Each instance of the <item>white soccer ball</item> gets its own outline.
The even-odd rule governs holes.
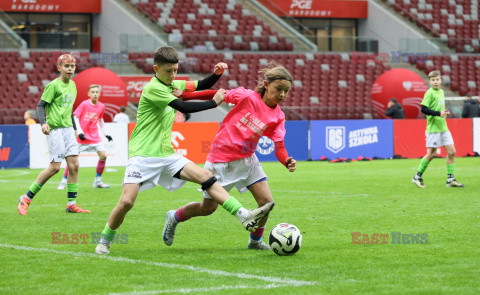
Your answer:
[[[291,255],[295,254],[300,249],[302,242],[302,235],[299,229],[295,225],[287,223],[280,223],[273,228],[270,233],[269,238],[269,242],[270,246],[274,252],[278,255],[282,256]]]

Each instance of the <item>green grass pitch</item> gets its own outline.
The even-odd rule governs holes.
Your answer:
[[[103,181],[113,186],[109,189],[93,189],[94,168],[80,168],[78,202],[83,208],[92,210],[92,214],[65,214],[66,191],[56,191],[61,175],[53,177],[35,198],[26,216],[20,216],[16,209],[18,197],[25,193],[40,171],[24,169],[0,170],[0,294],[34,293],[45,294],[156,294],[168,293],[217,294],[348,294],[366,293],[387,294],[480,294],[480,158],[457,158],[455,178],[466,184],[466,188],[445,188],[446,172],[445,159],[434,159],[423,176],[427,189],[418,189],[410,182],[420,160],[392,160],[344,163],[300,162],[295,173],[289,173],[278,163],[263,163],[276,204],[267,225],[266,236],[274,225],[283,222],[295,224],[303,233],[303,246],[294,256],[280,257],[269,251],[247,250],[248,234],[236,219],[220,207],[212,216],[195,218],[179,225],[173,246],[165,246],[161,237],[166,212],[190,201],[201,201],[201,193],[196,191],[197,185],[189,183],[173,194],[159,187],[141,193],[118,233],[128,235],[128,243],[112,245],[110,256],[95,256],[91,233],[102,230],[120,195],[124,167],[115,167],[120,171],[104,173]],[[352,244],[352,231],[367,234],[388,234],[387,244]],[[85,244],[52,244],[52,232],[90,235]],[[393,243],[392,233],[407,235],[429,234],[426,243],[404,244]],[[235,189],[232,193],[248,208],[256,206],[249,192],[241,196]]]

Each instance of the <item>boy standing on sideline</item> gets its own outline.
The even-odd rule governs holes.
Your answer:
[[[202,190],[207,191],[212,198],[229,212],[237,217],[248,231],[253,231],[258,227],[258,223],[269,213],[275,202],[270,202],[259,208],[252,210],[246,210],[234,197],[229,195],[220,185],[210,171],[204,170],[189,160],[174,151],[171,141],[172,126],[177,111],[191,113],[214,108],[221,104],[225,95],[225,90],[220,89],[212,100],[199,102],[185,102],[172,95],[172,91],[177,88],[183,91],[189,91],[209,89],[216,83],[227,67],[226,63],[219,63],[215,66],[213,74],[199,81],[190,81],[174,80],[177,74],[179,61],[177,52],[172,46],[162,46],[155,51],[153,68],[156,74],[144,88],[139,103],[137,124],[131,136],[129,147],[129,157],[123,182],[123,190],[117,206],[113,209],[102,233],[102,237],[94,252],[98,254],[109,254],[110,244],[128,212],[133,206],[139,192],[159,185],[170,191],[178,190],[187,181],[201,184]]]
[[[57,67],[60,73],[60,77],[47,84],[37,107],[37,111],[42,129],[42,131],[47,137],[47,141],[49,149],[49,158],[50,162],[49,166],[38,175],[36,180],[30,187],[27,193],[19,198],[18,211],[21,215],[26,215],[29,206],[33,198],[40,190],[45,183],[60,170],[61,161],[65,158],[70,170],[67,182],[67,190],[68,202],[66,208],[66,213],[90,213],[90,211],[82,209],[76,204],[76,200],[78,188],[78,145],[76,139],[77,133],[72,111],[77,92],[75,83],[71,79],[75,71],[76,65],[76,60],[71,54],[62,54],[57,61]]]
[[[104,146],[100,137],[97,126],[99,125],[103,133],[109,142],[113,140],[111,136],[106,134],[104,127],[104,122],[103,117],[105,109],[105,105],[99,101],[100,93],[100,86],[95,84],[89,85],[88,97],[91,99],[83,101],[77,108],[74,113],[74,117],[78,132],[79,152],[90,151],[96,151],[99,157],[99,160],[97,164],[96,175],[93,184],[93,188],[109,188],[110,186],[103,183],[101,179],[105,166],[107,157]],[[57,189],[62,190],[67,186],[68,164],[64,172],[61,183]]]
[[[426,146],[428,149],[427,153],[421,160],[417,173],[411,181],[420,188],[426,188],[423,182],[422,175],[431,161],[436,155],[437,148],[444,146],[447,156],[446,160],[447,168],[447,178],[446,187],[464,187],[464,184],[459,183],[454,177],[454,161],[456,152],[452,136],[447,126],[446,119],[450,113],[445,110],[445,105],[444,92],[441,88],[442,81],[440,71],[436,70],[429,73],[428,77],[431,88],[425,93],[424,98],[421,104],[421,111],[427,116],[427,137]]]

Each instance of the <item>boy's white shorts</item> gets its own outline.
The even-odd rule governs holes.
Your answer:
[[[50,134],[46,136],[49,150],[49,162],[62,162],[63,159],[69,156],[78,156],[78,145],[73,127],[67,127],[63,128],[56,128],[50,131]]]
[[[184,185],[187,182],[173,176],[187,164],[192,162],[179,154],[174,154],[167,157],[162,158],[138,156],[133,157],[128,160],[124,177],[123,184],[130,183],[141,184],[140,191],[149,189],[159,185],[170,191],[175,191]]]
[[[427,137],[426,146],[428,148],[437,148],[443,146],[449,145],[453,145],[454,143],[453,138],[450,132],[448,130],[444,132],[431,133],[427,133]]]
[[[211,171],[213,175],[217,178],[218,182],[226,191],[230,191],[235,186],[241,194],[247,191],[249,186],[261,179],[267,177],[262,168],[262,166],[255,154],[252,156],[230,162],[220,163],[212,163],[207,161],[205,164],[204,169]],[[210,195],[205,190],[202,197],[212,199]]]
[[[96,152],[105,151],[105,147],[103,143],[101,141],[100,143],[90,144],[79,144],[79,151],[80,153],[85,152]]]

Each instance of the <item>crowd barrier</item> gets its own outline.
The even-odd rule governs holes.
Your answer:
[[[406,158],[418,158],[424,156],[426,152],[426,120],[331,120],[327,121],[287,121],[285,125],[287,130],[285,144],[288,154],[297,160],[311,160],[347,158],[355,159],[359,157],[380,158],[391,158],[397,155]],[[23,167],[38,168],[44,168],[48,166],[49,160],[46,136],[41,132],[40,124],[28,126],[20,125],[0,125],[0,168],[19,168]],[[219,126],[219,122],[209,122],[201,123],[188,122],[173,124],[172,133],[172,143],[176,151],[196,163],[204,163]],[[457,155],[460,157],[480,151],[480,118],[473,119],[447,119],[447,123],[454,139]],[[124,124],[106,123],[105,128],[107,133],[112,136],[114,140],[110,142],[103,138],[108,157],[106,166],[125,166],[128,159],[128,140],[136,123]],[[262,137],[257,147],[256,153],[260,161],[276,161],[274,144],[268,137]],[[98,158],[95,152],[86,152],[79,155],[79,162],[81,167],[96,167]],[[438,156],[445,157],[445,152],[442,147],[438,152]]]

